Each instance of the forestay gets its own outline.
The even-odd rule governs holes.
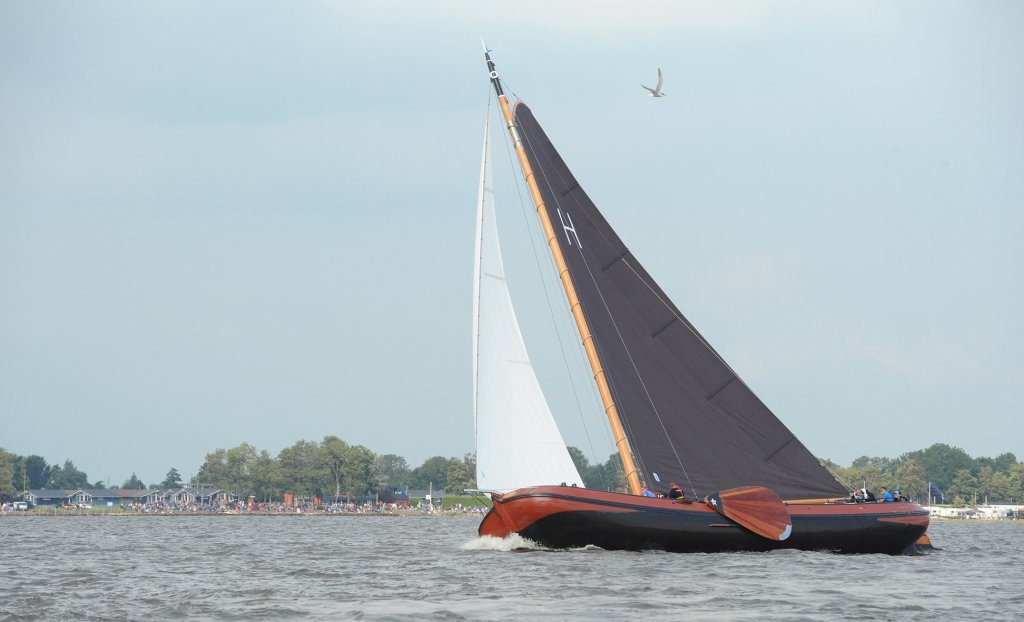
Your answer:
[[[474,378],[474,406],[477,460],[477,487],[482,490],[503,492],[533,485],[572,484],[583,485],[543,395],[527,352],[509,294],[499,245],[491,182],[488,133],[485,129],[478,204],[474,286],[474,320],[473,343]]]

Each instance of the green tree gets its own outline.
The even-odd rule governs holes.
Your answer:
[[[181,477],[179,471],[175,468],[172,467],[168,472],[165,478],[159,487],[164,490],[176,489],[181,487],[182,483]]]
[[[15,460],[16,456],[0,448],[0,500],[10,500],[17,492],[14,485],[14,476]]]
[[[26,458],[22,456],[12,454],[13,458],[12,467],[12,482],[17,492],[20,492],[30,488],[27,472]]]
[[[924,469],[927,479],[944,491],[949,488],[960,470],[973,470],[975,464],[973,459],[962,449],[954,447],[941,443],[936,443],[926,449],[912,452],[906,456],[918,461]]]
[[[900,461],[899,465],[896,467],[893,485],[899,489],[905,496],[913,500],[922,501],[927,498],[927,478],[923,467],[917,461],[912,458],[907,458]]]
[[[568,446],[567,450],[582,480],[585,487],[593,489],[622,491],[626,490],[626,481],[618,452],[611,454],[606,462],[591,464],[583,452],[578,447]]]
[[[993,461],[993,468],[998,472],[1009,474],[1013,466],[1018,463],[1016,456],[1013,453],[1007,452],[997,456]]]
[[[454,494],[462,494],[464,490],[476,488],[476,484],[475,471],[476,467],[475,454],[465,454],[462,461],[451,459],[446,476],[447,482],[445,491]]]
[[[425,489],[432,485],[435,490],[443,490],[448,486],[447,477],[448,470],[454,458],[445,458],[441,456],[434,456],[425,460],[423,464],[413,470],[412,475],[412,486],[415,488]]]
[[[960,469],[955,475],[947,490],[946,495],[958,498],[967,503],[972,502],[974,498],[980,491],[980,487],[978,479],[967,469]]]
[[[28,484],[27,488],[34,489],[40,489],[48,486],[50,482],[51,467],[47,463],[41,456],[35,455],[30,455],[25,458],[25,472],[28,479]]]
[[[320,445],[320,449],[327,469],[330,474],[333,487],[333,497],[335,501],[339,500],[345,480],[346,470],[349,458],[349,445],[336,436],[329,435],[324,437]]]
[[[145,484],[137,476],[133,471],[130,477],[122,484],[121,488],[128,490],[141,490],[146,488]]]
[[[91,488],[100,490],[104,490],[107,488],[106,483],[102,480],[97,480],[97,481],[91,484]]]
[[[405,458],[393,454],[377,455],[377,469],[381,476],[384,485],[405,489],[409,486],[411,479],[411,471]]]
[[[278,462],[265,450],[261,450],[256,460],[253,475],[254,488],[253,493],[257,499],[267,501],[280,498],[281,491],[279,485]]]
[[[574,446],[568,446],[567,450],[581,478],[589,471],[590,467],[589,461],[583,452],[578,448]],[[584,480],[584,486],[590,487]]]
[[[875,457],[861,456],[852,462],[851,467],[858,469],[871,469],[881,473],[891,471],[893,466],[893,460],[885,457]]]
[[[50,469],[50,483],[51,487],[59,489],[75,489],[80,488],[82,489],[90,487],[87,474],[76,468],[72,461],[68,458],[62,467],[54,466]]]
[[[253,489],[253,473],[259,455],[258,451],[252,444],[243,443],[226,451],[224,457],[224,480],[218,483],[219,486],[242,495],[249,492]]]
[[[255,447],[247,443],[243,443],[227,450],[219,448],[208,454],[193,481],[197,483],[205,483],[241,494],[249,493],[254,487],[254,472],[259,454]]]
[[[204,461],[196,475],[193,478],[193,483],[206,483],[213,484],[217,486],[224,486],[228,478],[227,476],[226,457],[227,450],[218,448],[206,455]]]
[[[1024,463],[1016,463],[1011,467],[1007,476],[1007,490],[1009,497],[1007,501],[1014,503],[1019,503],[1024,500]]]
[[[468,474],[468,478],[466,482],[469,485],[464,488],[470,488],[474,489],[477,488],[476,471],[477,473],[477,463],[476,452],[463,454],[463,462],[465,463]]]
[[[317,495],[323,497],[325,492],[330,486],[330,475],[322,456],[319,443],[301,440],[291,446],[282,449],[277,458],[278,464],[278,480],[282,491],[300,495]]]
[[[605,463],[593,465],[583,477],[585,486],[592,488],[623,492],[627,490],[626,479],[619,454],[616,452],[611,454]]]
[[[376,457],[372,451],[361,445],[350,446],[347,453],[347,462],[344,473],[346,485],[351,496],[357,496],[379,492],[382,484],[382,478],[376,468]]]

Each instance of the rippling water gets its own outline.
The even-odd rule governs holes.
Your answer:
[[[635,619],[639,617],[737,620],[928,619],[1024,619],[1024,523],[934,522],[929,533],[942,551],[915,557],[872,555],[846,556],[793,550],[764,553],[694,554],[614,552],[592,549],[553,552],[529,549],[529,543],[475,538],[478,517],[322,517],[290,516],[162,517],[24,517],[0,519],[0,620],[127,619],[280,619],[285,618],[402,620]]]

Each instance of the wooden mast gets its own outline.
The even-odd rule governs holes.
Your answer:
[[[585,317],[563,254],[557,241],[555,231],[548,214],[535,176],[514,122],[510,105],[501,85],[499,75],[484,43],[485,58],[491,81],[495,89],[501,109],[533,201],[564,289],[590,365],[613,435],[618,452],[622,461],[630,493],[639,496],[642,492],[642,484],[603,367],[597,352],[589,326]]]

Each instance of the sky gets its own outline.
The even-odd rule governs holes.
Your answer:
[[[861,454],[894,456],[942,441],[977,455],[1024,454],[1024,127],[1023,6],[1020,2],[740,2],[560,3],[524,0],[510,8],[488,2],[0,2],[0,447],[60,463],[69,458],[92,479],[120,483],[134,471],[147,483],[161,480],[170,468],[194,475],[207,452],[248,442],[274,453],[296,441],[332,435],[419,463],[431,455],[459,456],[473,450],[471,357],[472,259],[481,135],[490,92],[479,43],[484,36],[508,88],[528,102],[580,182],[647,270],[753,390],[816,455],[846,464]],[[530,241],[531,222],[498,132],[493,135],[498,216],[512,294],[535,366],[566,441],[602,461],[612,450],[593,392],[582,377],[561,300],[548,307],[553,280]],[[644,96],[659,67],[665,72],[665,99]]]

